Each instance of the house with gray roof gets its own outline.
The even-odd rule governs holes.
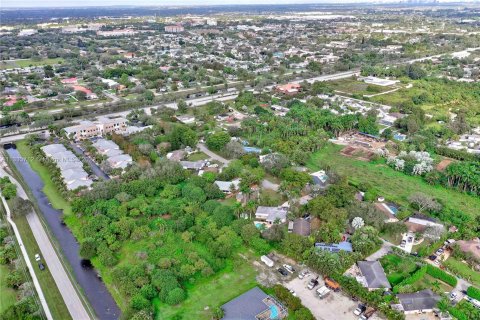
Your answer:
[[[320,249],[318,250],[328,251],[333,253],[337,253],[341,251],[351,252],[353,251],[351,242],[344,241],[343,242],[337,243],[315,243],[315,248]]]
[[[285,223],[288,211],[286,208],[280,207],[273,207],[259,206],[256,211],[255,215],[257,220],[262,221],[264,221],[271,225],[272,224],[276,221],[278,220],[282,223]]]
[[[420,312],[433,312],[433,310],[436,306],[441,297],[429,289],[426,289],[413,293],[397,294],[397,297],[400,302],[400,309],[404,311],[405,314],[414,314]]]
[[[233,190],[238,190],[239,188],[240,183],[240,179],[234,179],[236,180],[228,181],[220,181],[218,180],[214,182],[215,186],[216,184],[220,190],[225,193],[231,193],[232,189],[232,185],[233,186]]]
[[[201,160],[199,161],[180,161],[180,163],[184,169],[194,170],[198,170],[197,171],[202,169],[206,166],[206,162]]]
[[[259,288],[256,287],[231,300],[222,306],[224,313],[223,320],[240,320],[273,319],[284,319],[287,315],[287,311],[285,307],[272,297],[268,295]]]
[[[363,285],[370,290],[381,289],[381,288],[390,289],[391,286],[387,278],[383,268],[379,261],[358,261],[357,264],[361,272],[363,280]]]
[[[118,168],[125,169],[128,165],[132,163],[133,161],[131,156],[126,154],[121,154],[119,155],[118,155],[108,158],[107,161],[111,168],[115,169]]]

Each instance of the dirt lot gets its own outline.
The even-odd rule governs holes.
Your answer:
[[[301,300],[303,305],[310,309],[316,319],[323,320],[330,320],[334,319],[343,320],[356,320],[358,317],[353,314],[354,309],[357,307],[357,303],[342,295],[341,292],[337,293],[332,291],[328,296],[323,299],[319,299],[316,295],[316,289],[324,285],[323,281],[319,278],[320,284],[312,290],[307,290],[307,284],[313,276],[311,275],[308,277],[303,279],[295,278],[285,284],[286,288],[294,290],[296,294]]]

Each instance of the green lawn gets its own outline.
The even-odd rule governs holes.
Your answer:
[[[442,187],[429,185],[420,177],[407,175],[401,172],[395,170],[382,163],[367,162],[344,156],[339,153],[343,146],[329,144],[327,147],[313,154],[307,165],[311,169],[315,171],[329,166],[340,174],[348,178],[350,181],[359,185],[367,185],[379,191],[379,193],[387,199],[406,206],[408,205],[408,197],[415,192],[421,192],[432,196],[440,200],[446,207],[462,211],[473,216],[480,215],[480,198]]]
[[[187,159],[189,161],[197,161],[204,160],[209,158],[209,156],[202,152],[197,152],[188,156]]]
[[[252,264],[251,259],[245,259],[240,255],[230,262],[225,270],[207,279],[200,280],[193,285],[187,288],[188,298],[178,306],[171,306],[161,303],[158,300],[154,301],[156,320],[171,319],[194,319],[198,320],[203,319],[208,320],[212,318],[212,310],[217,307],[225,303],[257,285],[255,280],[256,272]]]
[[[7,287],[5,281],[6,277],[9,272],[9,270],[8,266],[4,265],[0,265],[0,315],[5,310],[12,305],[16,304],[16,293],[14,289]]]
[[[0,64],[0,70],[7,69],[11,69],[20,67],[21,68],[32,66],[37,66],[52,65],[59,64],[63,62],[63,58],[56,58],[52,59],[42,59],[37,61],[37,60],[28,59],[24,60],[19,60],[1,61]]]
[[[350,94],[368,95],[375,94],[395,89],[395,86],[389,86],[385,87],[374,85],[370,85],[362,81],[359,81],[353,78],[349,78],[345,79],[341,79],[333,81],[328,81],[328,85],[334,90],[340,91],[352,95]],[[374,89],[376,91],[370,91],[366,89],[369,87]]]
[[[450,257],[445,261],[444,260],[443,264],[448,270],[473,284],[478,287],[480,287],[480,273],[473,270],[466,264],[452,257]]]
[[[29,257],[34,267],[34,270],[46,299],[48,305],[54,319],[72,319],[60,293],[50,272],[47,267],[44,271],[39,270],[34,259],[34,255],[40,252],[39,248],[32,232],[25,217],[18,217],[15,221],[20,233]]]

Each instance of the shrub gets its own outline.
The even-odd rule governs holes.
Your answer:
[[[467,294],[468,296],[480,301],[480,289],[477,288],[473,286],[470,286],[467,290]]]
[[[456,286],[457,282],[457,278],[440,269],[431,265],[427,265],[427,273],[431,276],[444,282],[454,287]]]
[[[423,278],[427,271],[428,266],[426,265],[424,266],[423,266],[412,274],[411,276],[405,279],[394,287],[393,290],[394,293],[398,293],[399,291],[403,291],[405,290],[401,290],[402,288],[410,285],[418,281]]]

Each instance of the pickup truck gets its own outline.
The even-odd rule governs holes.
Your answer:
[[[312,279],[310,280],[307,286],[308,289],[311,290],[316,286],[318,285],[319,281],[318,282],[318,277],[314,279]]]

